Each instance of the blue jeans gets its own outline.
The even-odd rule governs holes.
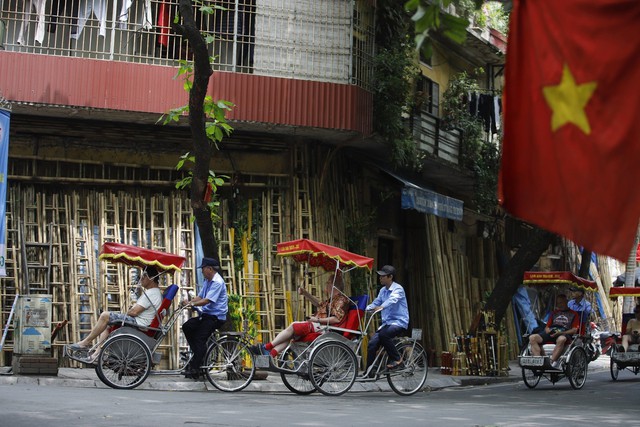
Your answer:
[[[388,355],[388,362],[391,363],[400,359],[400,355],[394,344],[393,339],[395,337],[406,331],[406,329],[395,325],[384,325],[377,331],[368,343],[367,362],[367,367],[371,366],[375,358],[377,350],[381,345],[383,346]]]

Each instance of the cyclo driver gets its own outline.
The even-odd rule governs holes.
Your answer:
[[[551,314],[543,332],[536,334],[532,334],[529,338],[531,350],[533,356],[539,356],[544,355],[544,351],[540,344],[547,343],[555,343],[556,345],[550,358],[551,366],[555,369],[560,369],[560,361],[558,360],[563,353],[565,345],[571,342],[571,336],[578,332],[580,320],[578,313],[568,308],[568,303],[567,296],[563,294],[559,294],[556,298],[556,308]]]

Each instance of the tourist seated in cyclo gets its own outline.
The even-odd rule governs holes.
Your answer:
[[[551,366],[557,369],[560,367],[559,357],[563,354],[565,346],[571,342],[571,336],[578,332],[580,320],[578,313],[568,308],[567,296],[563,294],[559,294],[556,298],[556,308],[551,314],[548,320],[544,331],[539,333],[530,335],[529,339],[532,355],[537,356],[545,355],[542,344],[547,343],[555,343],[556,345],[550,358]]]
[[[142,288],[139,296],[126,313],[104,311],[100,315],[96,324],[88,335],[82,340],[68,346],[70,350],[78,351],[81,350],[90,350],[93,341],[100,336],[99,342],[103,342],[109,335],[111,325],[126,324],[141,327],[148,327],[151,323],[156,315],[157,309],[162,303],[162,293],[159,287],[159,271],[153,266],[147,266],[141,275],[140,284]],[[88,362],[96,360],[99,351],[93,353],[88,355]]]
[[[634,344],[640,344],[640,305],[636,305],[634,309],[634,317],[627,322],[626,331],[622,338],[622,346],[625,352],[629,350],[629,345]]]
[[[344,286],[341,275],[337,275],[332,274],[328,278],[325,284],[325,292],[327,299],[323,301],[319,300],[302,287],[298,287],[298,293],[309,299],[312,304],[317,307],[317,311],[305,321],[293,322],[285,329],[278,334],[273,341],[265,344],[258,344],[250,346],[250,350],[253,354],[260,355],[269,355],[274,358],[282,351],[286,348],[292,339],[298,341],[311,341],[321,333],[324,327],[332,325],[337,327],[345,320],[351,304],[350,300],[342,293]]]

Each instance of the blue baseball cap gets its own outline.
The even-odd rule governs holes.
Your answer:
[[[197,268],[202,268],[208,266],[212,267],[217,270],[221,269],[220,268],[220,265],[218,260],[214,258],[207,257],[203,257],[201,265]]]

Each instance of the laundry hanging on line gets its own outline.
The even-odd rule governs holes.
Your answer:
[[[470,115],[477,118],[483,125],[483,128],[485,132],[494,134],[499,132],[501,125],[501,121],[500,119],[502,110],[501,99],[500,95],[496,95],[474,92],[468,92],[468,96],[467,101]]]

